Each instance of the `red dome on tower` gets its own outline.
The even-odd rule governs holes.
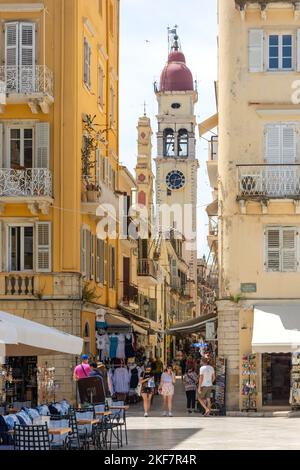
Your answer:
[[[190,70],[186,65],[185,55],[180,50],[173,50],[169,55],[168,62],[163,71],[161,75],[160,82],[160,92],[175,91],[194,91],[194,84],[192,72]]]

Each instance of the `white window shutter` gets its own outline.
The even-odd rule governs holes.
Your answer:
[[[36,89],[35,76],[35,23],[20,23],[20,30],[19,35],[20,43],[19,47],[20,81],[20,89],[22,93],[27,93],[40,91]]]
[[[37,222],[36,225],[36,272],[51,272],[51,239],[52,235],[51,230],[51,222]]]
[[[13,92],[19,90],[19,79],[17,71],[17,68],[19,64],[19,26],[17,22],[5,23],[5,76],[6,86],[7,92]]]
[[[297,149],[296,129],[295,125],[291,124],[293,125],[282,125],[282,163],[285,164],[294,164],[296,161],[296,157],[297,157],[296,153]]]
[[[35,130],[36,128],[36,167],[40,168],[49,169],[50,144],[50,123],[46,122],[42,122],[40,123],[36,123]]]
[[[282,128],[280,124],[276,124],[274,125],[270,125],[266,126],[265,133],[265,159],[268,164],[281,164],[281,130]]]
[[[273,271],[277,272],[281,271],[280,252],[280,229],[273,228],[275,229],[268,229],[266,232],[266,267],[268,271]]]
[[[297,71],[300,72],[300,29],[298,29],[297,32]]]
[[[264,68],[264,33],[262,29],[250,29],[249,32],[249,72],[262,72]]]
[[[4,157],[3,156],[3,125],[4,124],[0,123],[0,168],[3,168]]]
[[[296,272],[298,264],[297,261],[297,232],[295,229],[283,228],[282,233],[282,272]]]
[[[106,285],[107,283],[107,253],[108,255],[107,248],[107,243],[105,240],[103,243],[103,270],[104,268],[103,277],[103,284]]]

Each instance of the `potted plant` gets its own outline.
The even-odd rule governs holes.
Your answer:
[[[86,188],[87,202],[98,202],[99,199],[101,195],[101,190],[100,186],[93,183],[87,183]]]

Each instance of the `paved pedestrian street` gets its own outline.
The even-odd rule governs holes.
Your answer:
[[[197,414],[188,415],[185,410],[185,394],[180,379],[176,385],[176,392],[174,400],[174,417],[162,417],[162,399],[158,396],[154,398],[153,408],[148,418],[143,417],[142,403],[132,408],[128,415],[128,425],[129,445],[125,450],[216,450],[300,450],[300,419],[283,417],[269,418],[254,418],[244,417],[240,418],[226,417],[214,417],[204,418]]]

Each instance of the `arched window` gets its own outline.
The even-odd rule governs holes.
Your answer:
[[[91,350],[91,345],[90,330],[90,326],[88,322],[85,323],[83,338],[84,342],[84,353],[86,354],[90,354]]]
[[[178,135],[178,155],[181,157],[187,157],[188,155],[188,133],[186,129],[180,129]]]
[[[171,129],[169,128],[164,131],[164,156],[167,157],[171,157],[175,156],[175,148],[174,131]]]

